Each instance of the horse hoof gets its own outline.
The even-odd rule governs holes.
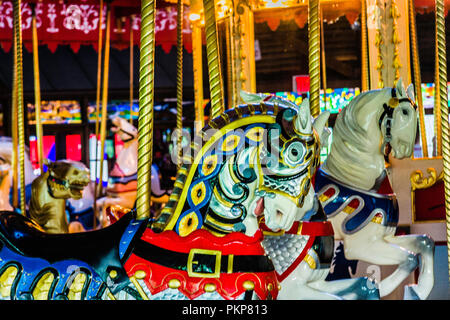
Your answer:
[[[416,292],[415,288],[414,290],[414,285],[410,285],[412,286],[405,286],[404,289],[404,300],[421,300],[417,293]]]

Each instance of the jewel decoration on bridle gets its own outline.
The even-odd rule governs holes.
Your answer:
[[[383,143],[382,148],[382,153],[385,146],[391,142],[392,138],[391,130],[393,123],[393,113],[396,108],[403,102],[409,102],[413,106],[416,111],[418,106],[408,97],[400,98],[397,97],[397,93],[395,88],[391,88],[391,97],[388,102],[383,104],[383,112],[380,117],[379,122],[379,127],[381,131],[383,121],[386,116],[386,123],[385,134]]]

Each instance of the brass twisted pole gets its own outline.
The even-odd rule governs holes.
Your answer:
[[[21,214],[26,215],[25,182],[25,135],[24,112],[23,87],[23,70],[22,47],[21,15],[21,0],[15,0],[13,8],[14,14],[14,32],[16,39],[16,52],[17,63],[16,68],[17,91],[16,95],[17,101],[18,146],[19,148],[18,156],[19,172],[20,182],[19,180],[20,192],[19,197]]]
[[[145,219],[150,217],[151,183],[151,172],[153,145],[153,131],[154,109],[154,69],[155,35],[155,10],[156,0],[141,0],[141,28],[140,51],[140,70],[139,93],[139,123],[138,128],[139,132],[138,145],[138,167],[137,178],[138,182],[136,203],[137,219]]]
[[[409,10],[410,28],[411,41],[413,66],[414,84],[419,115],[420,133],[422,144],[422,149],[423,157],[428,158],[428,150],[425,127],[424,112],[423,102],[421,88],[421,78],[420,65],[418,51],[418,46],[416,25],[414,5],[414,0],[409,0],[408,3]]]
[[[367,19],[367,5],[366,0],[361,0],[361,87],[363,92],[369,90],[369,69],[368,50],[367,46],[368,42]]]
[[[440,96],[440,104],[442,124],[443,129],[442,134],[443,169],[444,173],[445,204],[446,208],[446,230],[447,236],[448,258],[449,268],[450,266],[450,135],[448,114],[449,116],[447,101],[448,103],[447,90],[447,72],[446,49],[445,19],[444,14],[444,0],[436,0],[436,37],[438,65],[438,73],[439,91],[435,94]],[[450,268],[449,270],[449,280],[450,278]]]
[[[41,104],[40,83],[39,66],[38,47],[37,28],[36,17],[36,13],[33,5],[32,24],[32,32],[33,54],[34,83],[35,101],[35,117],[36,135],[38,150],[38,156],[40,171],[42,175],[44,173],[43,168],[43,133],[43,129],[41,121]]]
[[[18,108],[17,103],[17,55],[17,33],[13,29],[13,74],[12,97],[12,112],[11,116],[12,128],[12,143],[13,149],[11,162],[12,166],[12,204],[15,209],[19,206],[18,174],[18,121],[17,112]]]
[[[99,33],[98,46],[97,69],[97,77],[96,100],[96,116],[95,129],[96,143],[98,143],[100,112],[101,85],[101,69],[102,71],[101,64],[102,60],[103,40],[102,22],[103,20],[103,0],[100,0],[99,15]],[[98,156],[97,151],[98,147],[96,144],[96,155],[98,160]]]
[[[192,43],[193,69],[195,104],[195,133],[199,132],[204,126],[203,94],[203,77],[202,70],[203,72],[202,55],[202,41],[201,34],[202,30],[198,22],[194,22],[192,25]]]
[[[130,79],[129,83],[130,83],[129,87],[130,113],[130,124],[133,124],[133,116],[132,118],[133,110],[133,100],[134,80],[134,41],[133,37],[134,33],[132,26],[133,18],[135,16],[130,16]]]
[[[177,152],[177,166],[179,169],[181,165],[182,153],[181,145],[182,143],[182,131],[183,127],[182,118],[182,113],[183,109],[182,105],[183,101],[183,33],[182,35],[183,27],[183,0],[178,0],[177,3],[177,77],[176,90],[177,94],[176,123],[176,128],[178,132],[176,144]]]
[[[104,156],[106,134],[107,116],[108,89],[109,73],[110,42],[111,12],[108,2],[107,7],[107,19],[106,23],[105,44],[105,50],[103,72],[102,102],[100,130],[100,153],[99,157],[100,161],[99,168],[99,179],[97,195],[100,197],[102,193],[103,185]],[[95,226],[95,219],[94,221],[94,228]]]
[[[320,113],[320,31],[319,4],[319,0],[309,0],[308,17],[308,34],[309,56],[309,65],[310,87],[310,103],[311,115],[316,118]]]
[[[218,43],[216,19],[215,6],[214,0],[203,0],[205,21],[206,41],[207,57],[209,76],[211,107],[211,119],[215,118],[221,114],[224,110],[224,101],[222,85],[221,64],[218,49]]]
[[[435,46],[436,50],[435,51],[435,93],[434,98],[435,96],[434,107],[434,128],[436,139],[436,156],[442,156],[442,131],[441,110],[440,108],[441,104],[440,99],[441,97],[439,93],[441,85],[439,79],[439,63],[438,40],[438,35],[437,37],[438,29],[437,20],[436,22],[436,27]]]
[[[322,83],[324,107],[326,110],[327,106],[327,101],[326,94],[327,88],[326,67],[326,66],[325,43],[323,21],[324,23],[323,14],[323,9],[321,9],[320,12],[320,33],[321,53],[321,61],[322,79]]]

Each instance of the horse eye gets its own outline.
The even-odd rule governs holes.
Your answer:
[[[406,109],[402,109],[403,116],[404,115],[408,115],[408,110]]]

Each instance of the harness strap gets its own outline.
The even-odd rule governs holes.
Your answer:
[[[407,97],[399,99],[397,97],[396,90],[395,88],[391,88],[391,98],[388,103],[384,103],[383,106],[383,112],[379,120],[379,127],[381,131],[382,120],[383,122],[384,117],[387,117],[386,124],[386,129],[385,140],[386,142],[390,142],[392,137],[391,132],[392,125],[393,119],[393,114],[394,110],[400,103],[404,102],[408,102],[415,108],[413,109],[417,109],[417,105],[409,98]]]

